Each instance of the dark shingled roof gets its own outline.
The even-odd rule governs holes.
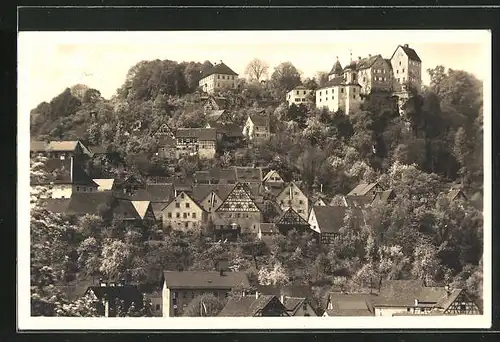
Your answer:
[[[318,227],[321,233],[325,233],[330,232],[334,233],[338,232],[340,228],[344,225],[344,218],[350,209],[360,226],[363,219],[363,215],[362,211],[358,208],[349,208],[342,206],[313,206],[312,211],[313,209],[318,223]]]
[[[30,151],[33,152],[43,152],[46,150],[47,142],[43,141],[30,141]]]
[[[388,189],[390,190],[380,191],[376,192],[375,196],[373,200],[374,201],[379,201],[384,203],[387,202],[395,197],[395,193],[392,189]]]
[[[236,179],[239,182],[254,182],[261,183],[262,181],[262,168],[260,167],[243,167],[235,166],[234,169],[235,169]]]
[[[215,122],[219,120],[224,113],[226,111],[223,109],[221,110],[214,110],[208,113],[207,116],[207,120],[210,122]]]
[[[293,314],[300,308],[303,303],[307,301],[307,299],[306,298],[294,297],[284,297],[283,300],[283,304],[286,308],[288,312]]]
[[[246,296],[238,299],[230,298],[227,303],[218,316],[221,317],[254,317],[270,303],[270,302],[277,297],[270,295],[262,295],[257,298],[250,296]]]
[[[378,297],[375,302],[375,306],[414,307],[416,298],[419,302],[419,306],[429,306],[446,310],[451,304],[461,293],[463,289],[451,289],[449,295],[444,287],[424,286],[421,280],[387,280],[383,282]]]
[[[163,202],[170,202],[174,195],[174,185],[171,183],[153,183],[149,184],[146,184],[145,188],[140,189],[130,196],[130,200],[140,201]]]
[[[239,75],[235,72],[225,64],[223,62],[219,62],[221,63],[215,65],[210,68],[209,68],[202,74],[202,78],[208,77],[209,76],[213,74],[217,74],[232,75],[237,76]]]
[[[68,199],[49,199],[43,200],[43,206],[48,210],[57,213],[75,214],[79,215],[90,214],[97,214],[99,206],[107,203],[112,204],[116,204],[112,191],[98,191],[100,192],[84,193],[75,193]]]
[[[342,73],[343,69],[341,64],[340,63],[338,59],[337,59],[332,68],[329,74],[330,75],[334,74],[338,74]]]
[[[329,300],[334,308],[325,310],[329,316],[374,316],[374,311],[373,302],[378,297],[374,294],[354,293],[342,293],[334,292],[329,294]]]
[[[364,196],[376,186],[379,184],[375,182],[376,183],[361,183],[355,187],[352,191],[347,194],[347,196]]]
[[[316,312],[319,307],[319,304],[316,300],[313,294],[311,287],[307,285],[287,285],[283,286],[265,285],[257,285],[256,288],[258,292],[267,295],[274,295],[279,298],[282,294],[286,299],[286,297],[299,298],[304,298],[308,300],[312,307]],[[288,306],[285,301],[285,305],[288,310]]]
[[[415,50],[409,47],[407,47],[403,45],[399,45],[403,50],[409,58],[410,59],[419,62],[421,62],[421,60]]]
[[[201,271],[164,271],[164,277],[166,286],[171,289],[231,289],[240,286],[246,288],[250,287],[246,272],[226,272],[221,276],[219,272]]]
[[[178,138],[197,138],[198,140],[209,141],[216,141],[216,129],[210,128],[178,128],[175,133],[175,137]]]
[[[370,56],[372,57],[363,58],[359,61],[357,61],[356,66],[356,70],[360,70],[369,68],[375,63],[378,58],[382,58],[383,57],[379,54],[380,55]]]
[[[448,194],[447,196],[450,201],[452,201],[456,199],[459,195],[464,197],[466,200],[467,198],[466,196],[461,189],[451,189]]]
[[[225,200],[227,196],[235,186],[234,184],[198,184],[193,187],[192,198],[198,202],[202,201],[213,191],[223,200]]]
[[[337,76],[339,77],[335,77],[325,83],[325,85],[317,89],[318,90],[319,90],[336,86],[345,85],[347,85],[343,77],[341,76]],[[357,84],[352,84],[350,85],[355,85],[360,86],[360,85],[356,83]]]
[[[93,153],[91,154],[106,154],[107,152],[107,150],[102,146],[95,145],[93,146],[88,146],[89,150]]]
[[[257,126],[261,126],[268,127],[270,122],[270,120],[268,116],[266,116],[258,114],[250,114],[249,116],[253,123]]]

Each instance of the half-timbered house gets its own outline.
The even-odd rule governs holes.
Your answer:
[[[282,215],[276,220],[275,224],[281,234],[286,235],[291,231],[295,230],[300,233],[310,231],[309,224],[307,220],[297,213],[294,209],[290,207],[284,211]]]
[[[303,218],[307,221],[309,210],[308,197],[304,193],[294,182],[291,182],[281,190],[281,192],[277,195],[276,200],[282,210],[282,211],[286,211],[289,207],[293,209]]]

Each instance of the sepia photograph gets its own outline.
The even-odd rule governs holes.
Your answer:
[[[18,323],[26,329],[217,329],[386,328],[489,327],[491,320],[491,36],[487,30],[372,30],[358,31],[334,30],[326,31],[209,31],[19,32],[18,37]]]

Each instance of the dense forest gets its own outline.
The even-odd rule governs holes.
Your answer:
[[[301,235],[294,231],[265,244],[252,236],[241,236],[239,244],[211,244],[198,236],[177,232],[167,235],[158,227],[132,228],[103,212],[81,218],[50,214],[38,206],[35,193],[31,217],[32,247],[31,253],[32,295],[38,302],[54,303],[49,315],[92,315],[89,303],[73,303],[58,286],[101,275],[144,283],[157,283],[163,269],[213,270],[220,255],[229,258],[231,269],[246,271],[252,281],[267,284],[297,283],[311,285],[320,301],[331,287],[340,286],[353,290],[365,289],[374,279],[422,279],[429,283],[446,283],[465,288],[476,298],[482,297],[483,195],[483,132],[482,83],[469,73],[440,66],[428,70],[431,80],[430,85],[414,91],[410,109],[401,117],[397,110],[388,110],[382,100],[368,96],[359,112],[348,115],[315,108],[313,96],[306,104],[288,106],[284,101],[286,92],[301,83],[314,89],[326,81],[322,73],[311,79],[301,80],[300,72],[289,62],[277,66],[267,82],[258,81],[260,77],[239,78],[237,89],[222,92],[236,123],[242,125],[248,114],[260,108],[270,115],[273,134],[268,140],[235,150],[230,146],[218,152],[214,161],[158,159],[158,143],[150,134],[164,122],[171,127],[202,127],[205,123],[202,95],[197,86],[199,75],[210,63],[182,62],[154,60],[140,62],[129,70],[125,82],[111,99],[104,99],[98,90],[79,85],[68,88],[49,102],[43,102],[33,109],[30,116],[32,138],[38,140],[79,139],[91,145],[99,145],[113,152],[109,163],[89,162],[86,168],[94,178],[121,177],[131,174],[147,179],[177,173],[187,177],[197,170],[219,165],[265,166],[275,169],[288,181],[296,180],[313,200],[320,196],[336,198],[347,193],[359,183],[378,181],[383,187],[394,190],[397,197],[395,202],[368,208],[363,227],[355,225],[348,211],[342,228],[343,240],[328,246],[315,244],[309,234]],[[452,183],[459,184],[470,199],[465,206],[449,201],[445,195]],[[43,177],[43,157],[32,161],[32,175]]]

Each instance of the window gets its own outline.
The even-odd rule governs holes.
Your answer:
[[[172,218],[172,213],[170,212],[168,212],[167,215],[168,218]]]
[[[186,227],[184,228],[188,228],[189,226],[189,222],[185,222],[184,226]]]
[[[334,96],[332,95],[331,99],[334,100]]]
[[[155,306],[155,310],[158,311],[160,310],[160,304],[156,304]]]
[[[403,77],[403,82],[405,82],[405,77]]]
[[[303,91],[304,96],[306,93],[306,91]]]
[[[402,70],[403,74],[405,71],[404,67]]]
[[[399,61],[399,65],[401,66],[401,61]]]
[[[319,95],[322,95],[322,92],[320,90]]]
[[[178,211],[176,214],[176,218],[180,218],[180,214]]]
[[[190,203],[187,203],[185,204],[186,208],[190,208]]]
[[[397,78],[397,81],[400,82],[400,78]]]
[[[296,91],[296,94],[299,95],[299,91]]]
[[[328,94],[328,90],[326,90],[325,92],[326,96]]]
[[[353,99],[357,98],[355,97],[357,96],[353,95]]]
[[[307,311],[308,307],[307,302],[304,301],[303,306],[303,311]]]
[[[180,203],[177,203],[175,204],[176,208],[180,208]]]
[[[78,185],[76,188],[77,191],[80,191],[80,187]]]
[[[196,218],[196,214],[194,211],[192,214],[192,218]]]
[[[340,88],[341,93],[345,92],[344,91],[344,89],[342,88]]]
[[[83,187],[84,192],[88,191],[87,190],[87,188],[85,187]]]
[[[183,213],[183,218],[186,219],[187,217],[187,213]]]
[[[407,312],[410,312],[410,308],[407,308]]]
[[[217,75],[217,78],[220,79],[220,75]]]
[[[299,200],[299,203],[300,205],[303,204],[303,200]]]
[[[356,89],[357,88],[353,88],[353,93],[355,93]]]
[[[399,70],[396,70],[396,74],[400,73],[399,72]]]

